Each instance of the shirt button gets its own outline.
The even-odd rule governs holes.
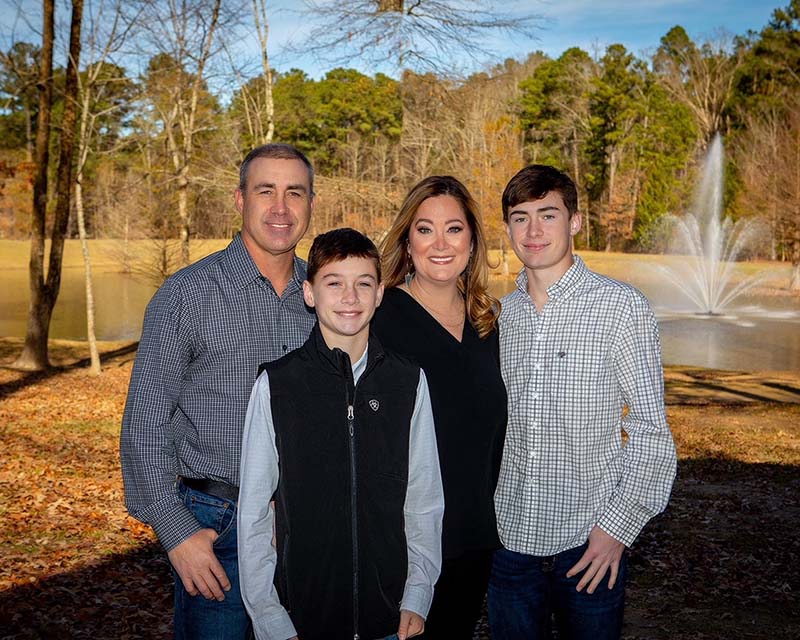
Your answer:
[[[545,337],[543,333],[536,333],[535,336],[535,340],[540,341],[545,339]]]
[[[288,348],[286,344],[285,344],[283,346],[282,344],[282,349],[285,353],[288,349]]]
[[[535,392],[533,393],[532,394],[532,399],[537,400],[539,399],[541,394],[539,392]]]
[[[535,362],[533,366],[535,370],[540,370],[543,368],[543,364],[540,362]]]

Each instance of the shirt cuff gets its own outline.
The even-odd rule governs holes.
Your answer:
[[[621,500],[611,501],[597,525],[605,532],[630,548],[644,526],[652,517],[653,513],[639,505],[633,504],[627,504]]]
[[[285,609],[281,608],[280,611],[272,615],[259,618],[252,620],[254,633],[257,640],[287,640],[298,635],[288,613]]]
[[[173,504],[169,511],[162,511],[144,520],[150,524],[166,551],[170,551],[203,528],[188,508],[183,503]]]
[[[406,585],[399,609],[415,613],[426,619],[431,605],[433,594],[431,589],[423,587],[410,585]]]

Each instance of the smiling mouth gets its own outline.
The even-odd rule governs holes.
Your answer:
[[[453,261],[454,257],[432,257],[431,256],[430,261],[434,263],[434,264],[441,265],[447,264]]]

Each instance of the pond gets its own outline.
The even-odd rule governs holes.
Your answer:
[[[645,293],[653,304],[659,323],[665,364],[684,365],[746,371],[800,371],[800,296],[749,295],[740,300],[722,316],[697,316],[690,313],[676,313],[664,298],[664,283],[648,275],[646,269],[631,271],[625,274],[631,282]],[[119,272],[107,271],[95,274],[94,281],[97,315],[96,322],[98,338],[102,340],[134,340],[139,338],[144,308],[155,290],[154,284]],[[86,337],[86,324],[82,268],[64,268],[62,288],[54,313],[51,329],[51,338],[82,340]],[[28,282],[26,268],[13,268],[0,273],[0,335],[24,337],[28,297]],[[492,291],[498,296],[512,289],[513,280],[492,280]]]

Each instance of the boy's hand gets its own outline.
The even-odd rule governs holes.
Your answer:
[[[568,578],[586,569],[585,573],[575,589],[580,592],[588,585],[587,594],[593,594],[607,573],[611,572],[608,584],[609,589],[613,588],[618,575],[620,561],[626,546],[595,525],[590,533],[588,541],[588,546],[582,557],[567,573]]]
[[[423,618],[416,613],[404,610],[401,610],[400,614],[400,622],[397,634],[399,639],[400,640],[404,640],[421,634],[424,630],[425,622]]]

